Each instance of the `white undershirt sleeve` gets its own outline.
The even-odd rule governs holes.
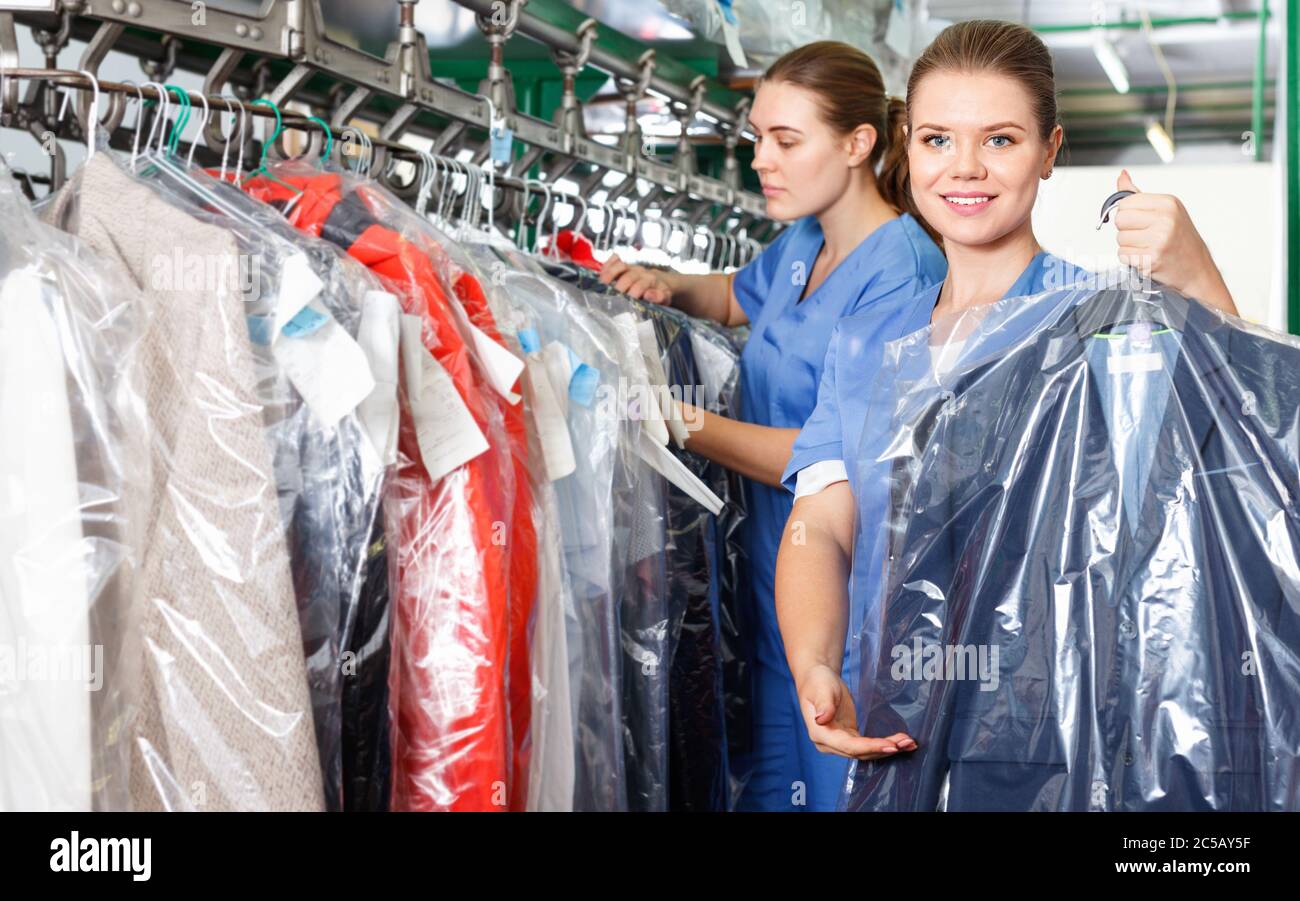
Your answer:
[[[798,472],[796,479],[795,499],[802,497],[816,494],[835,483],[848,480],[846,466],[842,460],[826,460],[812,464]]]

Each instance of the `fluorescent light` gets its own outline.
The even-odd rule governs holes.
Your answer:
[[[1159,122],[1153,121],[1147,125],[1146,134],[1148,140],[1162,161],[1167,164],[1172,163],[1175,157],[1175,147],[1174,140]]]
[[[1127,94],[1130,89],[1130,82],[1126,68],[1114,46],[1104,32],[1099,31],[1094,34],[1093,49],[1094,53],[1099,63],[1119,94]]]

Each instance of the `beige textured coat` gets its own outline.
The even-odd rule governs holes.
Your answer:
[[[132,737],[131,799],[137,810],[322,810],[323,794],[299,625],[273,475],[271,452],[264,435],[242,302],[235,285],[188,284],[164,260],[214,259],[239,253],[233,236],[223,229],[200,222],[121,170],[106,152],[96,153],[44,215],[81,238],[140,288],[150,320],[140,349],[143,390],[151,422],[151,488],[146,496],[128,499],[130,515],[144,518],[137,619],[144,624],[138,710],[126,725]]]

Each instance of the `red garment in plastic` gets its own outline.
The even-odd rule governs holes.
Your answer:
[[[500,402],[514,463],[515,497],[511,522],[510,564],[511,590],[510,602],[509,703],[514,751],[514,761],[510,791],[510,809],[525,809],[528,791],[532,676],[530,654],[538,579],[538,543],[533,508],[534,501],[528,472],[528,440],[523,405]],[[472,322],[492,340],[504,347],[506,343],[500,334],[481,285],[473,275],[462,272],[454,280],[453,289]]]
[[[591,241],[565,228],[557,233],[555,241],[555,248],[572,262],[589,270],[599,272],[603,264],[595,258]]]
[[[403,415],[399,440],[402,458],[390,497],[390,547],[396,549],[390,687],[393,739],[392,810],[501,810],[526,795],[527,687],[527,645],[521,655],[512,654],[512,617],[535,593],[537,563],[512,565],[512,557],[527,557],[527,541],[535,548],[535,533],[522,537],[515,525],[517,451],[496,398],[476,373],[468,343],[458,327],[430,248],[379,222],[373,212],[383,206],[346,190],[339,174],[293,175],[279,168],[275,176],[303,193],[266,178],[251,179],[242,186],[252,195],[284,208],[294,226],[337,244],[377,274],[400,299],[405,311],[423,319],[423,343],[450,376],[457,392],[488,441],[490,449],[433,484],[423,466],[412,417]],[[517,665],[522,655],[525,685],[512,678],[513,698],[507,692],[507,676]],[[511,542],[502,541],[504,526],[511,525]]]

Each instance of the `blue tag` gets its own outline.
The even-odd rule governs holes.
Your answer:
[[[490,154],[493,161],[497,163],[508,163],[512,162],[513,134],[511,128],[492,128],[490,134],[491,138],[490,143],[491,147]]]
[[[299,312],[282,328],[282,334],[287,337],[294,338],[301,337],[312,334],[317,331],[329,321],[329,316],[308,308],[304,308]]]
[[[732,0],[717,0],[722,12],[728,23],[735,25],[739,22],[732,8]]]
[[[257,345],[265,346],[271,344],[272,332],[272,320],[271,316],[255,315],[246,316],[250,339]]]
[[[578,363],[572,374],[569,385],[569,396],[575,402],[585,407],[591,407],[599,381],[599,372],[585,363]]]
[[[524,353],[532,353],[540,350],[540,340],[537,332],[533,329],[521,329],[518,333],[518,339]]]

